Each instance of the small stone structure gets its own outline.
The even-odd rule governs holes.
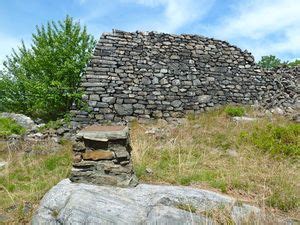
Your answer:
[[[124,126],[107,126],[91,125],[78,132],[77,137],[77,142],[73,145],[74,157],[74,161],[70,179],[72,182],[88,183],[100,185],[109,185],[122,187],[135,186],[138,184],[136,176],[134,174],[131,159],[131,151],[129,131],[128,127]]]
[[[197,35],[175,35],[151,32],[127,32],[115,30],[111,33],[103,33],[94,51],[92,58],[83,75],[81,86],[84,93],[83,100],[88,104],[88,110],[74,110],[74,120],[83,124],[103,123],[105,121],[128,121],[134,118],[160,118],[167,119],[177,117],[182,117],[187,113],[198,113],[213,107],[229,104],[242,104],[247,105],[258,104],[267,109],[278,107],[287,109],[291,108],[295,109],[300,107],[299,95],[300,91],[300,68],[283,68],[267,71],[263,70],[254,62],[254,58],[250,53],[232,45],[227,42]]]

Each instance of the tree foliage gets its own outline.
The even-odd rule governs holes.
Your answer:
[[[300,60],[298,59],[288,62],[290,61],[283,61],[275,56],[274,55],[271,55],[267,56],[262,56],[261,60],[258,63],[261,67],[267,69],[271,69],[276,68],[282,66],[293,67],[300,66]]]
[[[268,55],[270,56],[262,56],[261,60],[257,63],[263,68],[270,69],[278,67],[281,65],[282,65],[282,63],[280,59],[273,55]]]
[[[293,61],[288,63],[288,66],[293,67],[300,66],[300,60],[298,59],[297,59]]]
[[[0,100],[1,110],[13,111],[26,114],[35,118],[39,117],[47,120],[54,119],[63,115],[70,107],[72,103],[80,98],[80,94],[78,91],[81,77],[81,73],[88,61],[95,44],[94,38],[87,33],[86,26],[82,27],[78,22],[74,22],[72,18],[68,16],[62,21],[54,22],[48,22],[46,26],[36,26],[36,33],[32,35],[32,45],[28,49],[23,42],[17,51],[13,49],[12,54],[8,56],[4,64],[4,70],[0,80]]]

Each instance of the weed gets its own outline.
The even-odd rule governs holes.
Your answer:
[[[237,116],[241,117],[239,116],[244,116],[245,114],[245,109],[243,107],[235,106],[229,106],[225,108],[225,113],[229,116],[233,117]]]
[[[21,135],[25,133],[26,129],[20,125],[15,122],[15,121],[10,118],[0,118],[0,139],[1,137],[3,138],[7,137],[13,134],[16,134]]]
[[[59,214],[59,212],[58,211],[54,209],[52,212],[52,217],[57,218]]]
[[[194,205],[191,204],[179,203],[175,205],[176,208],[189,212],[194,213],[198,210],[197,209]]]
[[[196,119],[196,114],[192,113],[191,113],[187,115],[187,119],[190,121],[195,121]]]
[[[228,136],[226,134],[220,133],[216,133],[218,134],[215,134],[213,138],[215,143],[215,146],[224,150],[226,150],[230,148],[231,146],[230,140],[228,140]]]
[[[52,129],[55,130],[61,127],[65,124],[68,124],[70,121],[69,115],[66,115],[64,119],[59,119],[54,121],[50,121],[48,122],[43,126],[39,128],[39,131],[52,130]]]
[[[218,224],[223,224],[232,225],[236,224],[231,215],[231,207],[227,206],[221,204],[216,208],[211,209],[203,212],[202,213],[205,217],[209,217],[210,218]]]
[[[142,178],[145,174],[146,176],[146,166],[144,164],[140,164],[140,165],[135,166],[134,171],[135,169],[135,173],[138,178]]]

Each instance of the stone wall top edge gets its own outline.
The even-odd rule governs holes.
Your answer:
[[[133,31],[125,31],[116,29],[112,29],[112,31],[110,32],[104,32],[101,34],[100,39],[102,39],[106,37],[106,36],[110,36],[114,37],[126,34],[129,35],[135,35],[152,36],[150,35],[157,36],[168,36],[176,38],[196,38],[203,39],[207,41],[212,41],[222,43],[228,45],[228,47],[232,47],[237,49],[235,50],[238,50],[243,53],[250,54],[252,55],[252,53],[247,50],[248,49],[243,50],[237,46],[232,44],[227,41],[210,37],[204,36],[205,35],[194,34],[182,33],[180,34],[168,33],[156,31],[139,31],[141,30]]]

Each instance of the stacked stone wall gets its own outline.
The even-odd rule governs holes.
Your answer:
[[[277,107],[286,108],[299,108],[299,86],[300,68],[291,69],[285,68],[269,71],[265,71],[257,66],[251,53],[242,50],[224,41],[214,39],[196,35],[174,35],[150,32],[132,32],[114,31],[110,33],[104,33],[97,44],[92,58],[83,75],[81,86],[84,92],[83,98],[89,109],[75,111],[74,121],[86,123],[129,120],[133,118],[167,118],[181,117],[188,113],[198,113],[209,108],[232,103],[249,105],[259,104],[267,108]]]

